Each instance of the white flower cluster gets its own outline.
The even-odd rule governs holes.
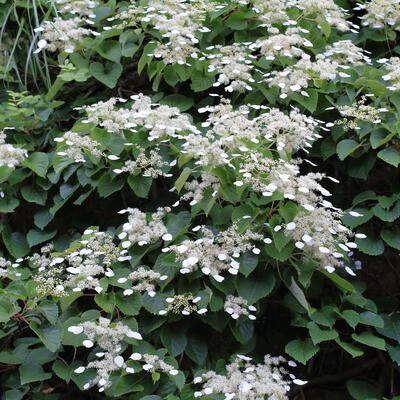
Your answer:
[[[207,312],[207,308],[198,308],[197,304],[201,300],[200,296],[195,297],[189,294],[185,294],[181,295],[175,295],[171,297],[166,298],[166,302],[168,303],[168,308],[159,311],[159,315],[164,315],[170,312],[177,314],[181,314],[186,316],[192,314],[190,313],[196,312],[201,315]]]
[[[311,15],[313,14],[323,16],[330,25],[336,27],[340,31],[347,31],[353,29],[357,34],[357,26],[349,21],[346,21],[346,10],[340,7],[332,0],[298,0],[297,5],[303,12],[303,14],[307,15]]]
[[[120,252],[117,246],[113,242],[112,238],[109,234],[88,229],[84,233],[80,241],[74,246],[65,255],[51,255],[52,246],[46,246],[41,249],[41,254],[35,254],[28,258],[38,269],[39,274],[35,275],[34,280],[39,283],[37,290],[41,295],[50,295],[61,296],[66,295],[65,289],[72,288],[72,292],[77,292],[87,289],[93,289],[99,293],[103,290],[98,279],[103,276],[114,276],[113,272],[108,266],[112,263],[120,259]]]
[[[82,343],[84,347],[92,348],[95,342],[105,351],[96,353],[96,355],[99,359],[88,363],[86,367],[80,366],[73,371],[78,374],[82,373],[87,369],[96,369],[98,373],[96,377],[84,385],[84,389],[88,389],[91,385],[97,385],[100,392],[111,385],[109,377],[112,372],[125,368],[128,372],[132,372],[126,366],[124,358],[118,353],[122,350],[121,343],[125,336],[138,340],[142,340],[141,334],[132,330],[121,322],[112,323],[110,319],[100,317],[98,322],[88,321],[72,326],[68,327],[68,331],[74,334],[84,333],[87,337]]]
[[[85,36],[94,35],[98,35],[98,33],[90,29],[85,28],[81,26],[85,22],[80,16],[65,20],[60,17],[56,17],[51,21],[45,21],[40,27],[35,29],[36,32],[41,32],[40,40],[38,42],[38,48],[35,53],[40,52],[43,48],[52,52],[58,51],[68,53],[72,53],[76,50],[76,45],[83,41]]]
[[[239,234],[237,230],[237,226],[231,225],[226,231],[222,231],[215,235],[208,228],[199,226],[192,229],[196,232],[200,230],[204,236],[196,240],[184,240],[178,245],[170,245],[166,249],[175,252],[176,259],[182,266],[180,270],[182,274],[190,273],[199,269],[206,275],[210,275],[219,282],[223,281],[224,277],[219,274],[222,272],[227,271],[233,275],[237,275],[240,264],[236,259],[243,253],[250,250],[259,255],[260,250],[250,241],[262,241],[265,237],[248,229],[245,233]]]
[[[248,312],[255,312],[256,308],[252,305],[249,306],[247,300],[240,297],[236,297],[232,295],[228,295],[224,303],[224,310],[229,314],[230,314],[233,319],[238,319],[242,315],[247,316],[250,320],[254,320],[257,318],[253,315]]]
[[[362,65],[365,63],[371,63],[370,57],[365,54],[366,51],[359,47],[355,45],[352,41],[348,40],[342,40],[335,42],[331,45],[326,46],[324,54],[326,57],[330,57],[337,62],[343,67],[343,65],[354,65],[352,66]]]
[[[115,169],[112,171],[118,174],[125,172],[132,174],[136,173],[138,169],[140,170],[144,170],[142,174],[144,176],[151,176],[152,178],[156,178],[160,176],[170,177],[172,174],[167,173],[162,170],[162,168],[168,167],[169,163],[163,160],[161,156],[158,152],[160,148],[156,148],[149,151],[149,155],[146,155],[146,153],[143,149],[136,158],[136,160],[127,160],[122,168]]]
[[[374,28],[380,29],[385,27],[386,25],[393,26],[395,30],[400,30],[400,0],[372,0],[366,3],[358,3],[356,8],[353,9],[358,10],[366,10],[366,14],[360,17],[362,21],[362,25],[367,26]]]
[[[206,50],[212,50],[212,54],[205,54],[206,58],[210,60],[210,64],[208,68],[208,72],[218,71],[219,75],[217,82],[212,86],[216,87],[222,84],[226,86],[224,91],[231,92],[235,91],[244,92],[252,89],[247,82],[255,82],[250,72],[253,67],[252,62],[248,57],[246,48],[244,44],[234,43],[232,45],[220,46],[222,45],[210,46]]]
[[[386,59],[382,60],[384,61],[384,67],[390,72],[381,77],[386,81],[389,80],[393,82],[390,87],[387,88],[392,91],[396,91],[400,90],[400,58],[398,57],[392,57],[388,60]]]
[[[12,265],[12,263],[4,258],[2,257],[0,257],[0,278],[4,278],[5,277],[9,274],[10,270],[9,269]],[[15,265],[18,266],[19,264]]]
[[[187,131],[199,133],[198,129],[192,125],[188,117],[180,112],[178,108],[152,103],[151,98],[142,94],[130,96],[134,101],[130,109],[115,109],[114,106],[119,101],[125,102],[125,99],[110,98],[108,101],[82,107],[87,113],[87,119],[82,123],[91,123],[103,127],[108,131],[113,133],[117,133],[122,135],[124,130],[136,132],[136,127],[142,127],[149,131],[149,135],[148,140],[151,141],[164,136],[169,137],[180,137],[180,133]]]
[[[12,168],[21,164],[28,155],[27,150],[16,147],[11,144],[5,143],[6,135],[4,131],[0,131],[0,167],[5,166]]]
[[[119,26],[124,27],[132,25],[137,25],[140,20],[143,23],[150,23],[159,31],[166,42],[158,42],[153,54],[155,58],[161,58],[165,64],[186,64],[189,57],[198,58],[199,50],[196,45],[200,41],[195,37],[196,30],[207,31],[205,27],[202,27],[201,22],[205,17],[206,10],[211,10],[212,4],[202,0],[199,0],[195,2],[183,0],[150,0],[147,6],[143,7],[138,7],[134,4],[130,5],[127,11],[123,11],[116,17],[123,21]]]
[[[58,151],[57,153],[58,155],[67,156],[70,158],[74,159],[77,163],[81,162],[85,162],[85,153],[88,153],[96,157],[100,157],[104,155],[99,149],[101,145],[96,141],[92,139],[88,136],[82,136],[75,132],[67,131],[63,136],[53,139],[57,142],[61,143],[65,143],[67,147],[64,151]]]
[[[255,105],[242,106],[235,110],[228,100],[222,99],[219,105],[205,109],[211,113],[203,126],[210,127],[206,137],[198,139],[186,137],[185,151],[194,157],[200,158],[199,165],[231,165],[232,158],[228,156],[227,149],[232,150],[238,149],[244,152],[249,151],[245,144],[248,141],[258,144],[265,139],[269,142],[276,143],[277,150],[295,151],[303,147],[311,147],[311,142],[320,137],[316,131],[319,123],[313,118],[300,113],[295,107],[288,115],[278,109]],[[262,110],[258,116],[251,119],[249,117],[251,109]],[[202,141],[208,146],[201,150]]]
[[[256,400],[268,398],[268,400],[287,400],[291,381],[287,379],[288,373],[282,365],[286,360],[282,357],[272,357],[266,354],[263,364],[253,364],[250,357],[239,355],[233,363],[226,365],[227,375],[219,375],[214,371],[210,371],[194,379],[194,383],[203,383],[202,390],[195,392],[194,397],[200,397],[220,393],[225,395],[225,400]]]
[[[162,275],[155,271],[146,269],[142,266],[129,274],[127,278],[122,277],[118,279],[118,283],[124,283],[128,280],[134,281],[139,281],[138,283],[127,289],[123,291],[124,296],[129,296],[136,292],[147,292],[150,297],[154,297],[156,294],[155,290],[156,290],[155,284],[153,282],[158,280],[162,281],[167,279],[169,277],[166,275]]]
[[[146,363],[141,366],[144,370],[152,373],[160,371],[161,372],[167,373],[173,376],[178,374],[179,372],[178,370],[169,364],[164,361],[157,355],[148,354],[146,353],[142,355],[136,353],[130,357],[135,360],[142,359]]]
[[[350,230],[342,225],[340,219],[342,213],[326,208],[318,207],[311,212],[302,211],[298,212],[292,223],[286,225],[285,234],[290,236],[295,242],[297,248],[303,250],[303,255],[312,259],[319,259],[323,268],[329,272],[333,272],[337,266],[342,266],[343,253],[347,253],[358,246],[349,239],[352,234]],[[351,269],[346,268],[346,272],[350,273]]]
[[[99,4],[95,1],[89,0],[56,0],[56,4],[60,13],[65,14],[74,14],[85,15],[89,16],[93,15],[93,9]]]
[[[299,92],[304,96],[308,97],[308,93],[303,90],[308,87],[308,81],[312,79],[332,80],[338,75],[341,77],[351,77],[344,71],[351,66],[355,66],[372,62],[362,49],[356,46],[349,40],[340,40],[326,47],[324,52],[316,55],[314,60],[310,55],[303,52],[300,59],[294,65],[286,67],[281,71],[275,70],[264,74],[265,80],[270,86],[278,86],[281,91],[280,98],[286,98],[288,94],[295,92]],[[275,46],[281,46],[279,41]]]
[[[162,219],[165,215],[165,210],[162,208],[158,208],[157,212],[153,213],[150,221],[147,221],[146,214],[135,208],[129,208],[118,212],[121,214],[127,213],[129,214],[127,223],[123,224],[123,232],[118,236],[122,241],[122,247],[125,249],[129,248],[132,244],[137,243],[141,246],[151,243],[161,238],[166,241],[172,240],[172,236],[168,233],[166,228]]]
[[[269,27],[273,24],[278,23],[289,23],[293,21],[288,20],[288,16],[286,12],[288,9],[296,5],[296,0],[256,0],[252,1],[246,0],[245,3],[251,3],[254,9],[258,14],[258,18],[264,23],[262,24]],[[243,0],[235,0],[242,4],[243,4]]]
[[[187,200],[192,199],[189,204],[192,206],[196,204],[203,199],[204,192],[206,188],[212,188],[213,190],[212,196],[214,197],[218,192],[220,186],[219,179],[215,176],[209,173],[203,172],[199,178],[185,183],[184,187],[187,192],[181,196],[181,200]],[[173,206],[177,206],[176,202]],[[201,179],[201,181],[198,180]]]
[[[251,45],[251,49],[255,49],[259,48],[260,54],[264,56],[268,60],[275,60],[276,56],[295,57],[300,57],[305,53],[300,47],[313,47],[313,44],[307,39],[300,34],[310,32],[300,27],[291,27],[286,30],[285,33],[280,33],[278,28],[272,27],[268,31],[273,34],[266,39],[258,40],[253,44]]]
[[[366,105],[367,97],[363,95],[359,100],[355,101],[351,106],[339,106],[338,109],[341,115],[346,117],[340,120],[334,122],[338,125],[343,125],[347,129],[353,129],[357,130],[360,129],[359,122],[366,121],[376,124],[380,123],[379,112],[385,109],[378,109],[375,107],[370,105]],[[355,119],[349,119],[349,117],[353,118]]]

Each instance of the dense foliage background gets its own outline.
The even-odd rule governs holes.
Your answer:
[[[341,0],[168,1],[37,1],[0,0],[0,72],[2,80],[0,91],[0,256],[0,376],[2,399],[98,399],[117,398],[154,400],[225,399],[398,399],[400,395],[399,230],[400,96],[399,1],[377,0],[359,3]],[[263,355],[282,356],[289,362],[278,360],[288,374],[268,364],[272,359]]]

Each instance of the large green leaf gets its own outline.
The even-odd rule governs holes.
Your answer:
[[[143,198],[147,198],[153,181],[152,177],[142,176],[143,175],[140,175],[136,176],[129,176],[128,179],[128,183],[129,185],[137,196]]]
[[[383,335],[387,337],[395,340],[400,343],[400,313],[396,312],[391,315],[387,315],[383,314],[382,317],[384,321],[384,327],[378,328],[377,329],[378,332]]]
[[[269,295],[272,291],[275,285],[276,280],[274,275],[271,270],[250,274],[247,278],[241,277],[236,280],[236,287],[239,295],[248,301],[248,304],[252,304],[260,299],[265,297]]]
[[[122,68],[121,64],[112,62],[107,62],[105,67],[100,62],[95,62],[90,64],[89,70],[93,77],[94,77],[102,83],[110,88],[114,88],[118,81],[118,79],[122,73]]]
[[[349,392],[354,399],[359,400],[377,400],[381,399],[381,394],[380,389],[376,387],[365,381],[355,380],[349,380],[346,385]]]
[[[194,104],[194,99],[180,94],[172,94],[167,96],[160,100],[160,104],[164,104],[168,105],[172,107],[177,107],[182,112],[186,111],[191,108]]]
[[[38,175],[42,177],[45,177],[49,163],[49,159],[48,154],[40,152],[35,152],[31,154],[30,154],[28,158],[24,160],[24,165],[31,169],[34,172]]]
[[[37,335],[41,340],[46,347],[52,352],[56,352],[60,348],[61,344],[62,334],[62,328],[60,323],[53,325],[47,323],[39,326],[36,321],[30,321],[30,327]]]
[[[352,338],[358,342],[368,346],[383,350],[385,349],[385,340],[374,335],[373,333],[369,332],[361,332],[360,334],[352,333]]]
[[[164,326],[161,331],[160,337],[163,344],[168,350],[170,354],[174,357],[180,354],[185,350],[187,343],[187,338],[184,332],[180,329],[174,329],[168,326]]]
[[[312,343],[311,339],[302,340],[296,339],[288,343],[285,348],[286,353],[288,354],[296,360],[303,364],[304,364],[319,351],[319,346]]]
[[[97,50],[101,56],[107,59],[116,63],[119,63],[121,58],[121,49],[120,45],[118,41],[109,39],[102,42],[101,43],[97,48]]]
[[[28,383],[47,380],[47,379],[51,378],[52,374],[44,372],[44,371],[41,365],[36,363],[32,359],[32,362],[28,362],[23,364],[19,367],[19,372],[21,384],[24,385]]]
[[[33,247],[34,246],[41,243],[45,242],[53,238],[58,230],[54,230],[47,232],[40,231],[38,230],[32,229],[28,232],[27,237],[27,239],[29,246]]]
[[[308,330],[309,328],[310,336],[314,344],[315,345],[316,345],[321,342],[326,341],[333,340],[337,338],[338,338],[338,334],[336,330],[332,329],[322,329],[314,322],[309,322],[307,325]]]
[[[380,151],[377,155],[378,157],[387,163],[391,164],[397,168],[400,162],[400,154],[396,149],[392,147],[388,147]]]
[[[29,252],[29,246],[24,236],[20,232],[15,232],[11,233],[9,229],[7,228],[3,230],[2,235],[3,241],[7,249],[13,257],[18,258],[26,256]]]
[[[337,144],[337,146],[336,150],[340,160],[344,160],[347,156],[354,152],[361,144],[351,139],[344,139]]]
[[[97,188],[98,192],[101,197],[108,197],[112,194],[118,191],[122,188],[124,184],[124,180],[120,178],[118,178],[112,179],[107,173],[103,174],[98,183]]]

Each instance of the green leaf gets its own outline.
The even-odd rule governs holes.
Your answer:
[[[186,211],[182,211],[177,214],[168,214],[166,220],[166,225],[168,232],[172,235],[174,239],[180,234],[186,231],[186,230],[190,224],[191,220],[191,215]]]
[[[201,72],[196,70],[194,70],[191,76],[191,89],[195,92],[201,92],[206,90],[211,87],[214,84],[215,80],[214,76],[210,75],[205,75]]]
[[[326,37],[328,39],[331,33],[331,27],[330,25],[322,15],[320,15],[316,18],[316,22],[318,23],[321,30]]]
[[[373,326],[379,328],[383,328],[384,326],[384,322],[382,318],[377,314],[370,311],[366,311],[360,314],[360,323],[367,325]]]
[[[124,296],[123,294],[119,293],[115,294],[115,297],[116,305],[124,314],[133,316],[138,314],[140,309],[142,305],[141,297],[140,293],[136,292],[129,296]]]
[[[39,327],[35,320],[31,321],[29,326],[37,335],[41,339],[42,343],[46,346],[46,348],[52,352],[56,352],[60,348],[61,344],[62,334],[62,328],[60,323],[53,325],[49,324],[45,324]]]
[[[10,233],[9,229],[7,228],[3,230],[2,235],[3,241],[7,249],[13,257],[18,258],[26,256],[29,252],[29,246],[25,238],[21,233],[17,232]]]
[[[315,345],[321,342],[326,341],[333,340],[337,338],[338,338],[338,334],[336,330],[332,329],[321,329],[315,322],[311,321],[307,325],[312,340],[314,344]]]
[[[364,352],[363,351],[352,344],[350,344],[346,342],[342,342],[338,339],[336,339],[336,341],[344,350],[350,354],[353,358],[358,357],[364,354]]]
[[[103,174],[99,181],[98,182],[97,189],[100,196],[104,198],[109,196],[114,193],[121,190],[124,184],[124,180],[116,178],[113,181],[111,178],[108,174]]]
[[[397,168],[400,162],[400,155],[398,151],[394,148],[393,147],[389,147],[380,151],[377,155],[378,157],[387,163],[391,164]]]
[[[236,11],[237,12],[233,12],[225,22],[225,25],[232,29],[233,30],[243,30],[247,28],[247,23],[245,17],[245,16],[242,12]]]
[[[28,232],[27,236],[27,240],[30,247],[32,247],[36,245],[47,241],[53,238],[58,230],[55,229],[49,232],[44,232],[32,229]]]
[[[28,158],[24,160],[23,164],[33,171],[34,172],[41,177],[45,177],[49,164],[48,154],[40,152],[35,152],[30,154]]]
[[[376,400],[381,399],[381,394],[380,390],[376,387],[365,381],[355,380],[349,380],[346,385],[347,389],[352,397],[357,400]]]
[[[192,169],[188,167],[185,167],[178,178],[175,182],[175,187],[178,193],[179,193],[182,188],[189,177],[192,171]]]
[[[114,88],[115,87],[122,72],[122,68],[121,64],[117,63],[109,62],[106,63],[105,69],[102,63],[97,62],[93,62],[95,63],[91,63],[89,69],[92,76],[110,88]]]
[[[22,364],[19,368],[19,372],[21,384],[24,385],[28,383],[47,380],[51,378],[52,374],[50,373],[45,373],[41,365],[36,363],[30,362]]]
[[[348,211],[346,212],[353,211],[357,212],[363,216],[359,217],[354,217],[347,213],[341,217],[342,220],[345,225],[353,229],[354,228],[358,226],[363,224],[368,221],[374,216],[373,211],[367,208],[361,207],[356,207],[358,208],[353,208],[345,211]]]
[[[185,351],[189,358],[199,365],[203,365],[207,357],[208,349],[207,341],[200,337],[191,334],[188,339],[188,342]]]
[[[58,305],[49,301],[43,301],[38,305],[38,309],[49,322],[49,323],[53,325],[57,322],[58,318]]]
[[[395,340],[400,343],[400,313],[397,312],[389,316],[384,314],[382,316],[384,323],[384,327],[382,328],[377,328],[377,332],[387,337]]]
[[[182,112],[186,111],[191,108],[194,104],[194,99],[180,94],[172,94],[167,96],[160,100],[159,104],[165,104],[172,107],[176,107]]]
[[[106,40],[102,42],[101,43],[96,49],[101,56],[107,59],[116,63],[119,63],[121,58],[121,48],[119,42],[115,40]]]
[[[114,309],[116,302],[115,295],[116,294],[112,292],[107,294],[103,293],[98,294],[94,296],[94,300],[97,305],[103,310],[106,312],[111,313]]]
[[[15,389],[13,389],[5,391],[5,396],[4,400],[20,400],[23,398],[24,394],[24,393],[19,390]]]
[[[316,354],[319,350],[319,346],[312,343],[311,339],[307,339],[303,341],[299,339],[295,339],[288,343],[285,348],[286,353],[296,360],[305,365],[308,360]]]
[[[338,286],[348,291],[353,292],[355,291],[354,286],[349,282],[335,273],[330,273],[324,269],[319,269],[319,271],[327,277]]]
[[[62,360],[57,360],[53,363],[52,368],[54,372],[55,372],[57,376],[68,383],[69,383],[71,376],[72,371],[73,373],[73,368],[76,368],[72,365],[68,365]]]
[[[384,251],[384,245],[383,241],[379,238],[374,236],[375,235],[371,232],[366,232],[367,238],[364,239],[356,238],[355,241],[357,245],[359,250],[366,254],[374,256],[382,254]]]
[[[290,285],[288,285],[288,288],[293,295],[296,299],[305,309],[308,313],[310,312],[310,308],[304,293],[302,289],[298,286],[294,278],[292,276]]]
[[[47,197],[47,192],[38,190],[30,186],[23,186],[21,189],[21,193],[24,199],[29,202],[35,203],[41,205],[45,205]]]
[[[48,223],[55,217],[46,209],[41,209],[43,210],[40,210],[34,214],[34,221],[35,225],[41,229],[42,229],[49,224]]]
[[[341,160],[345,160],[344,159],[358,148],[361,144],[351,139],[345,139],[341,141],[337,144],[337,146],[336,151],[340,159]]]
[[[239,271],[246,277],[248,277],[254,270],[257,266],[258,262],[258,256],[249,251],[247,251],[239,258],[240,266]]]
[[[10,213],[14,211],[15,209],[20,203],[18,199],[14,198],[4,197],[6,198],[0,198],[0,213]]]
[[[184,351],[187,345],[187,339],[185,334],[182,330],[178,329],[173,329],[169,326],[164,326],[161,330],[160,336],[162,343],[168,350],[171,356],[175,357],[180,354]]]
[[[283,247],[281,251],[280,251],[276,248],[275,241],[270,244],[266,244],[264,247],[268,255],[274,259],[278,260],[279,261],[285,261],[290,257],[292,253],[295,248],[295,244],[291,241]]]
[[[316,111],[318,103],[318,94],[317,90],[313,89],[307,89],[308,96],[305,96],[301,94],[296,92],[291,95],[291,98],[300,104],[304,107],[310,112],[313,113]]]
[[[235,325],[231,325],[231,330],[236,340],[242,344],[246,344],[247,343],[252,339],[254,339],[254,323],[247,319],[242,322],[236,321]]]
[[[360,314],[353,310],[348,309],[350,310],[345,310],[340,313],[340,314],[347,323],[354,329],[356,326],[360,321]]]
[[[375,215],[383,221],[388,222],[392,222],[396,220],[396,219],[400,217],[400,201],[397,201],[393,207],[389,210],[383,208],[380,204],[376,204],[372,209]]]
[[[147,294],[147,292],[145,292],[142,296],[142,302],[143,306],[149,313],[154,314],[158,316],[159,315],[159,311],[164,310],[166,307],[166,300],[169,296],[167,294],[163,293],[162,294],[158,293],[154,296],[152,297]]]
[[[175,71],[174,72],[173,66],[169,65],[164,69],[164,72],[163,74],[165,82],[172,87],[176,87],[175,86],[179,81],[180,80],[179,77]]]
[[[257,272],[252,274],[246,278],[241,277],[236,280],[236,287],[239,295],[248,301],[248,304],[252,304],[260,299],[265,297],[269,295],[272,291],[275,285],[276,281],[275,277],[271,270],[261,272]]]
[[[358,342],[366,345],[372,347],[382,350],[385,350],[385,340],[376,336],[370,332],[361,332],[360,334],[352,333],[352,338]]]
[[[394,362],[396,362],[400,367],[400,347],[399,345],[395,345],[393,346],[389,344],[386,344],[386,347],[390,356]]]
[[[120,376],[120,375],[113,376],[111,380],[113,384],[110,388],[106,389],[107,396],[111,396],[117,398],[117,397],[122,399],[121,395],[122,396],[125,394],[135,392],[141,392],[145,389],[142,385],[136,384],[137,377],[133,376],[129,374],[129,375]]]
[[[2,298],[0,296],[0,322],[9,322],[10,318],[14,315],[18,313],[21,309],[16,303],[11,303],[10,305],[10,301],[6,299],[3,295]]]
[[[139,176],[129,176],[127,181],[129,185],[137,196],[141,198],[147,198],[154,178],[145,176],[137,175]]]

